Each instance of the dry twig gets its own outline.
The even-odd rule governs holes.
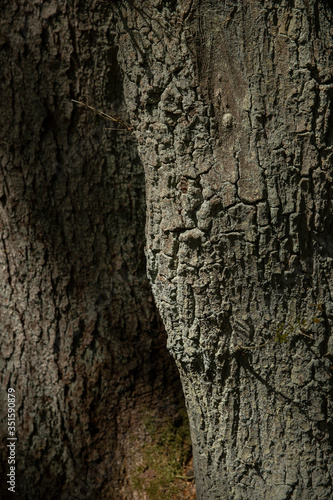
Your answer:
[[[110,121],[115,122],[119,124],[123,127],[125,127],[121,129],[117,128],[109,129],[112,130],[119,130],[117,131],[126,130],[132,132],[133,128],[125,121],[116,116],[113,116],[106,113],[97,109],[83,101],[71,99],[74,103],[81,105],[92,111],[99,116]]]

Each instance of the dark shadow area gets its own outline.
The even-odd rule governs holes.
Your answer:
[[[27,302],[22,328],[26,346],[19,363],[13,365],[13,380],[28,380],[25,394],[18,394],[22,410],[16,415],[21,454],[17,464],[17,491],[20,499],[131,498],[133,491],[131,476],[140,460],[140,446],[147,438],[142,420],[145,407],[171,417],[185,407],[178,371],[166,347],[166,332],[156,309],[147,277],[144,252],[145,238],[145,187],[143,166],[140,161],[134,136],[127,132],[110,130],[113,125],[87,110],[75,105],[71,100],[86,96],[107,112],[114,111],[126,119],[122,90],[122,76],[117,63],[117,48],[112,45],[112,17],[105,2],[91,12],[68,2],[67,11],[57,7],[56,12],[42,18],[21,8],[15,22],[8,11],[13,33],[20,30],[20,20],[26,18],[25,60],[17,56],[14,42],[2,57],[3,69],[15,59],[17,69],[10,84],[21,114],[12,114],[12,132],[7,137],[9,159],[3,170],[6,188],[0,198],[7,218],[9,266],[14,269],[11,284],[21,290],[21,299]],[[46,365],[52,381],[41,381],[41,369],[32,358],[33,351],[37,353],[39,366]],[[43,38],[39,37],[38,23],[43,23]],[[19,240],[23,255],[15,253]],[[29,27],[35,26],[35,38],[30,34]],[[28,427],[27,413],[32,424]],[[5,461],[2,476],[6,474]]]

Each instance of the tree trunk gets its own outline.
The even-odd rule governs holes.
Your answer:
[[[124,78],[124,97],[146,175],[147,218],[146,227],[148,271],[154,295],[168,333],[168,346],[179,368],[191,425],[198,499],[332,499],[333,459],[332,387],[333,323],[332,124],[333,67],[332,62],[332,4],[323,0],[241,1],[204,0],[160,1],[120,0],[111,4],[117,20],[118,61]]]
[[[117,60],[113,13],[107,2],[85,2],[29,0],[25,2],[1,1],[0,63],[1,67],[1,159],[0,210],[1,222],[0,261],[1,283],[0,290],[1,464],[1,498],[13,498],[7,482],[9,470],[8,458],[7,389],[15,390],[16,428],[16,497],[22,499],[118,499],[145,498],[145,494],[136,492],[133,478],[143,460],[143,448],[150,438],[145,423],[147,418],[166,423],[168,417],[179,422],[183,401],[178,371],[166,348],[165,330],[155,308],[146,273],[144,250],[145,198],[144,173],[135,138],[124,122],[127,118],[122,91],[122,79]],[[79,99],[116,117],[117,122],[107,121],[85,107],[70,100]]]

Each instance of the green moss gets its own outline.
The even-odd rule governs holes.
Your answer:
[[[143,458],[143,462],[137,469],[132,476],[132,485],[134,490],[146,493],[151,500],[163,498],[167,500],[171,500],[173,495],[177,493],[178,487],[174,483],[177,475],[182,475],[184,465],[188,462],[192,455],[191,448],[190,430],[187,415],[184,409],[177,413],[177,419],[167,418],[158,418],[155,416],[147,414],[144,419],[144,423],[148,436],[148,442],[141,448],[141,454]]]
[[[296,335],[303,336],[314,341],[315,339],[311,334],[310,336],[312,324],[318,324],[321,320],[316,316],[320,315],[318,313],[323,311],[323,304],[312,304],[310,305],[316,308],[316,312],[311,315],[309,319],[305,319],[297,318],[293,320],[289,319],[287,323],[280,323],[277,327],[274,333],[274,337],[266,342],[257,345],[251,346],[247,346],[239,345],[238,348],[242,350],[251,349],[255,349],[263,347],[274,342],[279,342],[277,343],[283,344],[287,342],[291,339],[292,335]]]

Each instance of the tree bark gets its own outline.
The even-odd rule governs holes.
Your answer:
[[[117,21],[118,60],[123,75],[124,97],[146,175],[147,220],[146,227],[148,272],[154,295],[168,333],[168,346],[179,368],[191,425],[198,499],[331,499],[333,462],[332,387],[333,254],[332,225],[332,104],[333,82],[332,49],[332,8],[329,2],[313,0],[269,0],[236,2],[217,0],[160,1],[120,0],[112,5]]]
[[[81,99],[87,104],[126,121],[121,71],[118,65],[113,12],[107,2],[48,1],[34,0],[23,2],[1,1],[1,23],[0,46],[1,82],[0,150],[1,156],[0,212],[1,224],[0,257],[0,292],[1,498],[13,498],[7,483],[8,465],[7,388],[14,388],[16,397],[16,497],[22,499],[143,498],[133,487],[132,477],[142,460],[141,447],[149,438],[143,422],[148,415],[160,421],[166,415],[175,416],[184,405],[178,371],[166,348],[165,330],[155,308],[147,277],[144,252],[145,198],[144,174],[135,136],[118,122],[106,121],[90,110],[71,101]]]

